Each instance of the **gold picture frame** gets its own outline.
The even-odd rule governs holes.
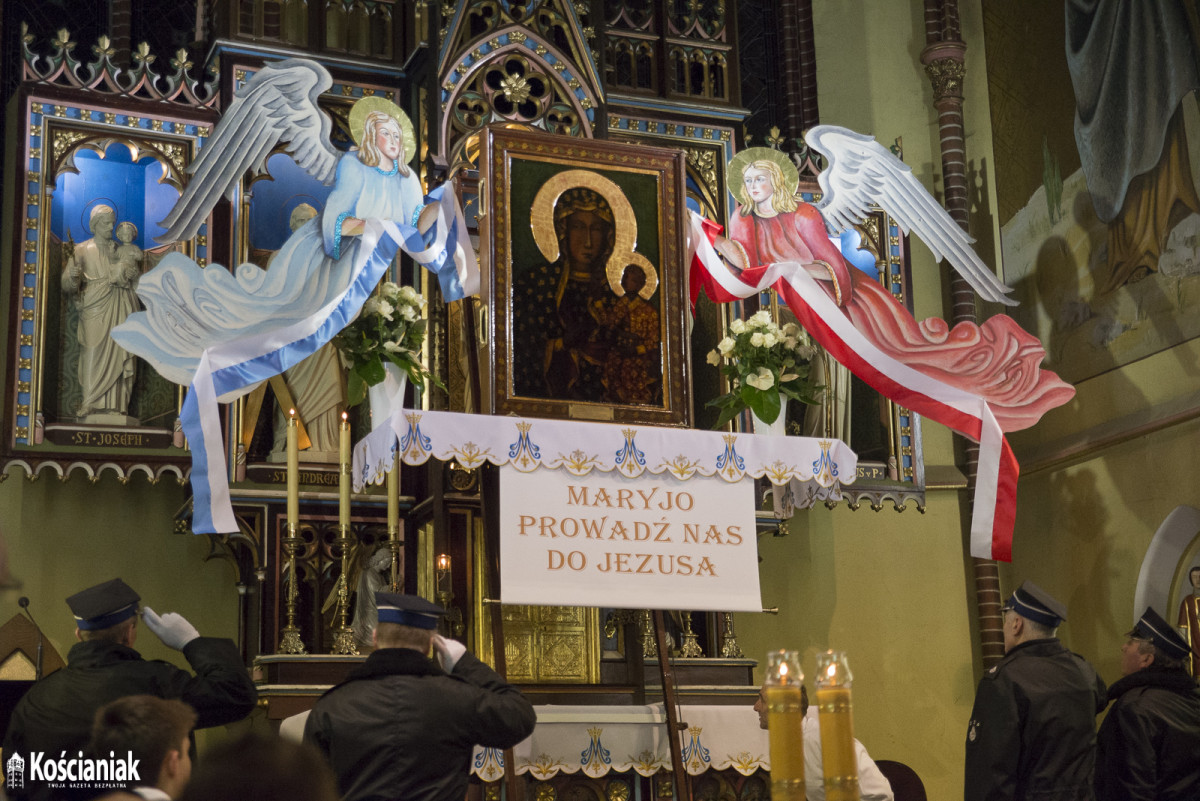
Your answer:
[[[485,129],[481,174],[480,248],[483,262],[481,343],[482,407],[485,413],[691,427],[693,417],[687,319],[685,153],[622,143],[579,139],[497,127]]]

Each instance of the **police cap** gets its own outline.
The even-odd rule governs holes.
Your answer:
[[[1066,618],[1066,607],[1047,592],[1030,581],[1024,581],[1012,594],[1004,606],[1004,610],[1013,611],[1023,617],[1050,628],[1058,627]]]
[[[375,596],[378,612],[379,623],[394,623],[427,630],[436,629],[441,616],[446,614],[445,609],[418,596],[384,592],[376,592]]]
[[[66,601],[76,620],[77,628],[86,631],[105,629],[127,620],[137,613],[140,596],[118,577],[108,581],[83,590],[67,598]]]
[[[1152,607],[1148,607],[1135,626],[1131,635],[1149,641],[1166,656],[1173,659],[1182,659],[1187,656],[1190,651],[1189,645],[1175,628],[1170,626]]]

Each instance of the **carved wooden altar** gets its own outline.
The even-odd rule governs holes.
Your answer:
[[[37,32],[25,40],[24,76],[14,104],[18,178],[4,206],[16,224],[8,252],[10,324],[1,361],[5,383],[0,468],[16,467],[32,479],[45,469],[62,478],[113,473],[122,480],[185,480],[191,457],[174,426],[182,394],[142,367],[134,393],[136,425],[90,426],[70,418],[72,312],[58,286],[71,233],[55,215],[59,180],[101,163],[156,166],[166,187],[177,186],[237,87],[265,62],[297,54],[318,59],[336,76],[332,90],[320,99],[339,127],[352,100],[372,93],[390,97],[411,113],[420,141],[420,173],[428,189],[453,177],[467,212],[478,211],[480,131],[495,122],[559,135],[682,150],[687,201],[709,219],[724,220],[731,204],[723,166],[745,139],[735,4],[608,3],[602,8],[557,0],[533,3],[255,2],[220,0],[206,5],[195,39],[213,47],[210,73],[199,62],[199,51],[156,54],[125,41],[130,63],[116,64],[119,42],[75,43],[69,33]],[[542,702],[647,703],[662,693],[642,617],[605,609],[497,607],[488,575],[479,472],[449,463],[403,469],[398,588],[438,600],[452,609],[449,631],[485,657],[494,656],[490,617],[500,611],[510,677]],[[334,464],[304,462],[296,572],[286,573],[283,476],[271,430],[277,390],[266,390],[226,409],[226,445],[239,531],[211,537],[210,558],[226,559],[237,569],[242,655],[256,666],[272,720],[292,714],[341,677],[359,657],[329,655],[333,633],[326,603],[340,574]],[[299,181],[289,156],[274,152],[264,172],[247,176],[232,201],[220,203],[200,236],[180,246],[202,263],[268,262],[285,222],[273,215],[318,190]],[[686,703],[746,703],[753,665],[740,653],[730,615],[681,611],[673,616],[680,696]],[[919,421],[871,396],[866,412],[884,420],[878,458],[863,466],[849,497],[851,505],[924,504]],[[426,361],[449,388],[411,401],[432,408],[469,409],[479,400],[468,389],[464,305],[440,303],[436,282],[406,263],[394,265],[393,276],[420,289],[432,302]],[[888,288],[908,301],[905,242],[891,223],[882,218],[865,233]],[[374,489],[355,497],[352,527],[358,558],[385,544],[384,497]],[[691,337],[714,343],[727,317],[776,303],[768,296],[728,310],[701,302]],[[693,363],[695,404],[684,417],[708,425],[703,401],[722,392],[716,372]],[[292,587],[294,617],[308,656],[277,654]],[[150,215],[140,219],[142,250],[156,257]],[[617,777],[601,787],[607,798],[623,797]],[[760,521],[764,530],[782,525],[768,516]],[[175,523],[187,530],[186,507]],[[439,573],[440,554],[453,568]],[[555,792],[572,792],[572,777]]]

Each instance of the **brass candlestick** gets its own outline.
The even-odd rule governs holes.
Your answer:
[[[641,630],[642,636],[641,645],[644,659],[654,656],[657,652],[657,644],[652,614],[649,610],[642,611]]]
[[[697,636],[692,627],[691,616],[690,612],[681,610],[680,615],[682,620],[683,628],[681,639],[680,657],[689,658],[696,658],[704,656],[703,650],[699,644]]]
[[[723,612],[722,617],[724,624],[724,630],[720,654],[725,658],[743,658],[744,654],[737,641],[734,627],[733,614],[730,612]]]
[[[288,535],[284,538],[283,546],[288,558],[287,565],[288,585],[286,593],[286,607],[287,623],[283,630],[280,642],[277,649],[277,653],[301,655],[306,653],[305,646],[301,640],[299,628],[295,625],[296,607],[296,600],[298,596],[296,556],[300,547],[297,524],[293,519],[288,521]]]
[[[397,593],[402,592],[400,569],[401,542],[399,536],[399,523],[398,506],[400,461],[399,454],[397,454],[394,463],[388,474],[386,485],[387,499],[387,510],[388,544],[391,554],[390,579],[390,591]]]
[[[356,655],[358,651],[353,631],[347,621],[350,591],[348,585],[348,576],[351,553],[351,532],[350,525],[351,469],[350,426],[347,413],[343,410],[339,430],[339,535],[335,543],[341,548],[341,571],[336,588],[337,596],[337,612],[340,625],[334,641],[332,653],[342,655]]]
[[[339,655],[355,655],[359,653],[352,628],[348,625],[349,599],[350,593],[347,580],[351,551],[350,545],[351,541],[349,525],[341,525],[339,529],[339,536],[336,541],[341,549],[341,574],[338,579],[336,590],[339,627],[333,644],[332,653]]]

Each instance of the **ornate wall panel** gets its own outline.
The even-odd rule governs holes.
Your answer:
[[[711,219],[722,220],[726,218],[728,206],[728,194],[725,185],[725,165],[735,152],[734,129],[731,125],[697,124],[655,120],[644,116],[611,111],[608,116],[608,137],[621,141],[682,149],[687,153],[687,191],[690,205],[694,203],[698,212]]]
[[[539,128],[557,134],[590,138],[603,97],[590,40],[594,35],[575,4],[562,2],[488,2],[461,4],[454,10],[443,8],[447,19],[439,59],[441,121],[437,139],[437,149],[450,165],[475,165],[479,129],[490,122],[506,121],[516,126]]]
[[[488,123],[502,121],[564,135],[591,138],[599,99],[595,90],[581,79],[581,72],[568,61],[563,53],[537,36],[515,27],[478,45],[462,56],[443,79],[441,104],[442,118],[439,133],[439,148],[450,164],[475,163],[479,131]]]
[[[18,463],[31,475],[47,464],[63,477],[77,468],[93,479],[103,470],[113,470],[123,481],[138,471],[155,481],[166,472],[182,479],[189,458],[174,430],[179,399],[178,389],[108,341],[108,330],[137,306],[132,294],[136,276],[149,269],[170,249],[156,244],[157,224],[176,198],[189,162],[210,133],[217,115],[210,109],[216,94],[191,76],[192,64],[183,50],[165,65],[170,71],[161,74],[144,46],[133,55],[134,68],[122,71],[113,66],[111,41],[102,36],[93,50],[97,60],[86,64],[74,58],[75,43],[64,29],[53,40],[49,57],[35,54],[31,35],[23,37],[25,81],[13,108],[20,137],[18,163],[24,175],[8,205],[19,215],[12,248],[11,323],[5,358],[4,464]],[[207,227],[193,241],[176,245],[204,264],[208,257]]]
[[[286,47],[312,58],[350,58],[368,60],[374,65],[394,69],[407,61],[414,47],[411,11],[396,0],[210,0],[200,6],[205,13],[201,23],[201,36],[208,41],[219,39],[243,42],[255,50],[265,47]]]
[[[689,2],[651,3],[644,0],[607,0],[604,4],[604,75],[606,87],[613,91],[710,104],[738,104],[739,91],[732,36],[733,13],[728,4],[719,0],[693,0]]]

